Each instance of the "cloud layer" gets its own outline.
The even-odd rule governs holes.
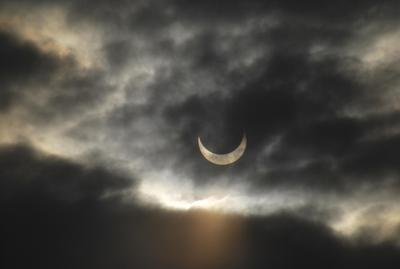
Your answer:
[[[106,268],[132,265],[149,268],[190,268],[194,263],[212,268],[256,268],[266,264],[278,268],[291,268],[298,264],[311,267],[354,268],[369,264],[371,268],[395,268],[398,263],[396,241],[400,222],[399,209],[400,164],[397,157],[400,147],[400,119],[398,99],[400,26],[396,11],[400,9],[398,1],[375,1],[322,3],[317,1],[167,1],[6,1],[0,2],[0,91],[1,198],[8,221],[3,231],[17,226],[21,234],[17,241],[35,235],[34,243],[47,231],[40,225],[54,222],[55,230],[50,230],[45,251],[55,252],[52,267],[102,266]],[[242,159],[233,166],[219,167],[206,162],[197,151],[197,136],[212,151],[223,153],[235,148],[244,133],[248,139],[248,147]],[[226,226],[229,246],[203,254],[204,249],[221,243],[212,241],[195,249],[197,233],[219,233],[218,222]],[[212,209],[230,214],[163,211],[167,209]],[[324,259],[303,259],[297,250],[305,248],[305,256],[314,251],[325,253]],[[210,219],[210,231],[193,231],[203,219]],[[32,222],[39,233],[33,233],[14,223]],[[31,252],[31,246],[19,251],[20,242],[13,245],[12,255]],[[72,244],[53,249],[49,246],[67,241],[70,235]],[[75,260],[89,250],[93,251],[82,264]],[[187,247],[193,247],[193,254],[178,255]],[[58,231],[70,226],[70,233],[58,236]],[[89,243],[75,250],[84,236]],[[176,239],[178,245],[169,251],[167,246]],[[177,230],[187,231],[188,237],[177,235]],[[104,261],[94,264],[95,257],[104,256]],[[73,220],[84,221],[83,229]],[[314,243],[304,248],[310,237]],[[131,239],[128,226],[134,227]],[[90,231],[99,222],[99,230]],[[34,252],[32,258],[43,257]],[[37,259],[44,266],[46,260]]]
[[[1,262],[4,267],[22,268],[33,265],[45,268],[133,268],[263,268],[267,265],[276,268],[397,268],[400,264],[398,247],[390,240],[375,245],[364,241],[352,242],[336,235],[332,230],[321,223],[300,218],[291,212],[284,212],[265,217],[244,217],[239,215],[219,214],[201,211],[180,212],[146,208],[141,207],[132,202],[124,203],[118,197],[105,194],[126,188],[130,181],[110,171],[97,167],[85,167],[67,160],[37,152],[25,145],[4,147],[0,151],[2,172],[0,210],[2,220],[0,232],[2,249]],[[369,235],[365,234],[361,238],[366,241]]]

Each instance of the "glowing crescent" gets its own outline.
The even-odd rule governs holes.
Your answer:
[[[247,140],[246,135],[243,135],[242,141],[241,142],[238,147],[231,152],[226,154],[217,154],[210,151],[202,144],[200,137],[198,137],[198,143],[200,151],[206,160],[207,160],[212,163],[219,165],[226,165],[231,164],[235,162],[241,158],[245,151],[247,144]]]

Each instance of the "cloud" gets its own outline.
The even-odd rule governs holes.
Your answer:
[[[237,215],[219,214],[201,211],[178,212],[140,207],[134,203],[125,203],[116,196],[106,198],[104,194],[111,191],[123,190],[131,187],[131,181],[102,167],[86,167],[70,161],[38,152],[26,146],[17,145],[1,148],[1,188],[0,211],[2,222],[0,227],[1,243],[3,249],[2,264],[8,267],[22,268],[28,266],[40,266],[44,268],[111,268],[118,267],[179,268],[262,268],[266,266],[277,268],[315,268],[320,267],[345,268],[396,268],[400,264],[398,248],[390,241],[374,244],[360,240],[359,244],[340,237],[322,223],[303,219],[290,212],[278,213],[268,217],[245,217]]]
[[[0,42],[1,46],[0,55],[3,60],[0,69],[0,77],[2,82],[1,89],[1,109],[3,110],[10,107],[15,99],[21,98],[21,84],[26,83],[38,82],[45,83],[49,75],[51,75],[58,66],[58,59],[51,55],[44,54],[31,43],[19,39],[12,34],[4,31],[0,32]]]
[[[25,145],[17,145],[15,146],[2,146],[0,150],[1,182],[2,187],[1,194],[1,199],[6,202],[18,199],[30,199],[35,200],[35,196],[58,200],[62,202],[75,202],[83,200],[95,200],[100,199],[109,192],[117,191],[129,187],[133,181],[121,175],[117,176],[107,169],[80,164],[55,156],[44,154]]]
[[[296,205],[322,204],[322,210],[347,208],[356,200],[369,206],[388,197],[394,198],[398,190],[399,173],[397,160],[399,124],[397,97],[398,67],[392,56],[398,37],[397,20],[394,13],[398,8],[396,1],[351,3],[340,1],[333,5],[311,1],[299,3],[294,1],[221,1],[217,3],[206,1],[187,3],[183,1],[56,1],[27,1],[17,3],[2,1],[0,45],[0,55],[7,59],[0,67],[1,88],[0,142],[28,141],[36,148],[73,160],[74,164],[57,166],[52,160],[50,166],[61,170],[53,175],[62,178],[71,171],[78,174],[76,181],[65,183],[65,187],[49,188],[49,182],[38,180],[38,191],[65,198],[71,196],[80,201],[82,197],[102,197],[102,183],[94,180],[94,193],[80,192],[80,183],[86,181],[87,171],[83,172],[80,165],[102,161],[110,166],[117,163],[118,168],[140,179],[142,186],[161,186],[159,197],[189,197],[193,200],[207,200],[214,189],[223,190],[221,197],[240,197],[233,202],[244,213],[263,206],[275,194],[280,200],[269,213]],[[244,132],[248,138],[248,148],[243,158],[234,166],[222,167],[211,166],[199,154],[196,142],[198,134],[209,148],[216,152],[227,152],[238,144]],[[28,162],[48,176],[53,176],[52,168],[42,165],[30,150],[25,149],[20,159],[30,156]],[[350,249],[333,235],[323,241],[334,242],[341,251]],[[330,220],[320,216],[321,226],[332,226]],[[7,178],[29,178],[34,175],[12,174]],[[343,259],[358,259],[354,253]],[[113,176],[101,171],[100,178]],[[15,167],[10,173],[25,170]]]

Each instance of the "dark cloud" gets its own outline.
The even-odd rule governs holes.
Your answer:
[[[83,199],[95,200],[110,192],[119,190],[129,186],[133,182],[122,176],[117,176],[112,172],[100,167],[93,167],[83,165],[54,156],[44,154],[34,150],[28,146],[20,145],[15,147],[5,146],[1,147],[0,153],[1,181],[1,199],[5,201],[17,199],[35,199],[30,195],[42,197],[50,197],[51,199],[65,201],[79,201]]]
[[[283,268],[397,268],[400,264],[400,250],[389,242],[372,245],[364,243],[351,243],[337,236],[328,228],[321,223],[302,219],[288,212],[266,217],[245,217],[195,211],[183,213],[141,208],[133,204],[125,204],[115,198],[102,198],[105,192],[127,188],[130,181],[102,168],[88,168],[66,160],[42,154],[25,146],[2,147],[0,155],[1,164],[1,189],[0,212],[2,221],[0,225],[1,244],[2,248],[1,259],[2,266],[10,268],[40,267],[45,268],[133,268],[263,268],[268,267]]]
[[[358,64],[355,59],[338,54],[334,51],[344,46],[354,38],[356,29],[348,26],[337,27],[330,24],[315,26],[312,21],[305,20],[296,25],[284,23],[267,32],[254,32],[248,37],[252,40],[247,44],[263,43],[265,51],[271,50],[257,59],[251,68],[240,68],[231,72],[227,72],[230,60],[238,58],[234,51],[225,55],[219,52],[212,38],[221,41],[216,32],[210,32],[208,37],[194,49],[192,73],[208,69],[230,81],[234,81],[228,89],[209,94],[194,94],[180,104],[174,104],[165,108],[165,119],[181,132],[180,142],[187,150],[177,162],[180,170],[184,162],[191,162],[188,166],[191,174],[201,182],[218,174],[241,174],[257,185],[279,185],[333,191],[356,188],[361,181],[379,185],[382,179],[389,175],[399,183],[397,164],[390,152],[382,163],[378,159],[388,151],[384,148],[396,150],[396,138],[373,141],[366,139],[370,134],[378,131],[381,126],[397,120],[393,114],[382,114],[378,120],[374,115],[369,118],[356,118],[344,113],[347,109],[362,105],[366,110],[370,107],[377,107],[380,102],[379,98],[371,99],[371,90],[360,81],[357,71],[345,67]],[[200,134],[207,143],[210,149],[217,152],[227,152],[238,144],[244,131],[248,137],[249,145],[244,158],[234,167],[228,170],[207,166],[197,154],[195,137]],[[312,52],[312,46],[320,44],[330,47],[332,53],[316,57]],[[279,139],[275,150],[267,154],[265,149]],[[367,163],[367,156],[371,157],[366,169],[362,169]],[[257,172],[266,170],[270,172]]]
[[[217,93],[203,96],[193,96],[180,105],[175,105],[167,108],[165,115],[167,120],[180,128],[182,142],[186,144],[189,149],[193,148],[193,138],[200,134],[209,141],[210,149],[222,152],[234,147],[240,139],[241,135],[245,132],[249,141],[249,145],[246,156],[237,168],[247,171],[255,165],[253,160],[262,158],[266,148],[277,137],[281,137],[279,149],[263,164],[272,168],[280,163],[313,158],[328,159],[338,162],[344,155],[352,153],[351,150],[355,148],[357,141],[364,136],[369,127],[349,118],[337,116],[337,112],[364,95],[359,84],[341,70],[338,62],[330,58],[317,62],[310,61],[307,55],[303,54],[277,51],[267,63],[262,73],[240,89],[233,89],[227,97]],[[198,154],[194,151],[190,151],[192,159],[197,162]],[[208,168],[199,165],[203,171]],[[188,159],[186,154],[183,159]],[[201,130],[213,130],[206,132]]]
[[[382,33],[396,28],[397,1],[337,1],[330,3],[315,1],[113,1],[0,1],[0,7],[11,12],[20,9],[19,19],[33,7],[44,10],[56,6],[66,12],[66,26],[76,31],[88,25],[102,34],[98,42],[100,65],[82,68],[78,54],[59,57],[10,29],[0,31],[0,111],[9,112],[14,107],[25,110],[17,124],[26,123],[28,140],[46,142],[46,130],[53,136],[60,135],[58,143],[77,142],[79,153],[99,154],[103,164],[87,165],[74,160],[44,154],[27,146],[0,147],[0,246],[4,250],[0,256],[0,266],[6,268],[40,267],[45,268],[341,268],[400,268],[399,247],[391,240],[373,244],[373,229],[358,232],[356,241],[335,234],[329,225],[341,212],[309,204],[295,212],[289,211],[261,217],[220,214],[200,211],[176,212],[140,206],[134,200],[126,204],[124,190],[135,190],[135,180],[110,168],[109,160],[122,160],[156,177],[167,172],[173,177],[193,179],[195,188],[213,182],[218,175],[251,188],[246,196],[257,195],[268,189],[302,190],[306,196],[319,197],[334,192],[346,202],[357,191],[365,187],[384,193],[397,193],[400,181],[400,164],[396,157],[400,149],[398,130],[400,119],[394,104],[385,104],[398,82],[396,64],[391,61],[378,71],[366,65],[361,56]],[[197,149],[197,135],[214,152],[227,152],[238,144],[244,132],[248,137],[248,147],[244,156],[235,165],[223,167],[212,166],[202,158]],[[44,125],[43,134],[36,136]]]
[[[66,120],[67,116],[75,115],[81,113],[86,110],[89,105],[94,105],[102,101],[107,94],[108,85],[102,79],[103,74],[98,70],[85,70],[80,67],[74,55],[59,56],[54,52],[44,50],[37,44],[13,33],[9,31],[0,31],[0,57],[5,60],[1,62],[0,69],[0,110],[5,111],[13,107],[22,107],[27,110],[31,118],[29,120],[41,124],[61,119]]]
[[[139,120],[154,121],[154,125],[167,125],[171,128],[158,130],[170,141],[162,151],[152,150],[151,163],[164,163],[166,156],[173,156],[176,169],[182,169],[200,182],[225,173],[245,175],[257,185],[291,184],[328,190],[346,188],[350,178],[367,172],[366,182],[373,182],[372,177],[391,176],[397,178],[397,163],[392,160],[392,153],[384,163],[373,157],[383,153],[383,148],[396,149],[396,138],[386,138],[381,141],[364,140],[369,134],[379,129],[375,119],[357,119],[342,113],[354,104],[366,108],[379,105],[370,95],[370,89],[360,82],[356,70],[345,67],[359,64],[358,60],[343,53],[345,49],[357,36],[360,21],[369,18],[379,24],[383,14],[391,15],[397,4],[393,1],[378,3],[371,1],[352,3],[340,1],[331,6],[311,1],[300,3],[293,1],[250,1],[245,3],[238,1],[198,1],[189,4],[183,1],[147,2],[141,1],[94,2],[90,1],[64,3],[59,1],[68,12],[67,22],[72,25],[90,21],[110,33],[103,47],[110,73],[127,72],[125,68],[134,61],[139,61],[149,55],[171,63],[155,68],[152,80],[144,86],[130,82],[124,89],[127,103],[113,107],[102,127],[126,143],[140,130]],[[46,122],[50,119],[66,120],[68,113],[80,114],[89,107],[100,104],[112,89],[100,71],[83,72],[74,66],[61,81],[54,86],[60,89],[49,98],[47,106],[33,107],[36,117]],[[52,78],[55,64],[58,68],[61,64],[29,43],[18,42],[8,34],[2,39],[13,62],[10,68],[2,68],[7,83],[21,77],[40,80],[35,72],[46,73]],[[196,137],[200,134],[210,150],[225,152],[236,145],[245,131],[250,144],[244,157],[237,166],[224,169],[211,167],[200,158],[196,148]],[[98,125],[83,120],[84,125],[70,132],[76,138],[83,137],[90,138],[90,130]],[[3,89],[3,103],[18,99],[17,91],[8,86]],[[189,31],[188,38],[177,45],[169,29],[179,25],[178,35]],[[128,102],[137,99],[139,90],[145,92],[147,102],[138,105]],[[245,65],[248,54],[256,50],[257,56]],[[274,151],[267,154],[266,148],[279,139]],[[177,140],[172,132],[179,132]],[[361,169],[367,162],[369,169]],[[208,87],[214,89],[203,94]],[[144,50],[140,42],[147,44]]]
[[[0,56],[2,60],[0,67],[0,89],[0,109],[3,110],[8,108],[16,99],[21,98],[21,91],[23,91],[23,84],[46,83],[59,66],[59,62],[57,58],[52,55],[45,54],[38,49],[35,45],[30,42],[21,40],[9,32],[4,31],[0,31]]]
[[[229,18],[233,20],[238,17],[259,15],[272,10],[291,14],[300,15],[308,19],[343,21],[358,19],[360,15],[366,15],[367,12],[374,11],[376,12],[389,11],[391,7],[397,5],[396,1],[384,1],[380,3],[373,1],[357,1],[350,3],[347,1],[339,1],[334,4],[328,4],[313,0],[300,2],[291,0],[279,1],[233,1],[195,1],[192,5],[182,0],[174,1],[179,10],[185,11],[188,17],[195,17],[201,20],[205,18],[210,19],[210,18],[223,19]]]

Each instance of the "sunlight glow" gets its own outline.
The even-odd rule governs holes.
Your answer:
[[[256,194],[249,194],[247,188],[242,185],[232,186],[228,188],[222,185],[216,185],[199,188],[199,186],[194,187],[192,183],[181,179],[174,181],[170,176],[164,181],[159,179],[152,182],[149,180],[144,180],[139,185],[136,194],[140,201],[148,205],[153,205],[172,210],[183,210],[202,209],[228,213],[235,213],[243,215],[261,215],[273,213],[282,210],[295,208],[301,206],[306,202],[298,194],[279,191],[273,191]],[[169,175],[166,172],[165,176]]]

